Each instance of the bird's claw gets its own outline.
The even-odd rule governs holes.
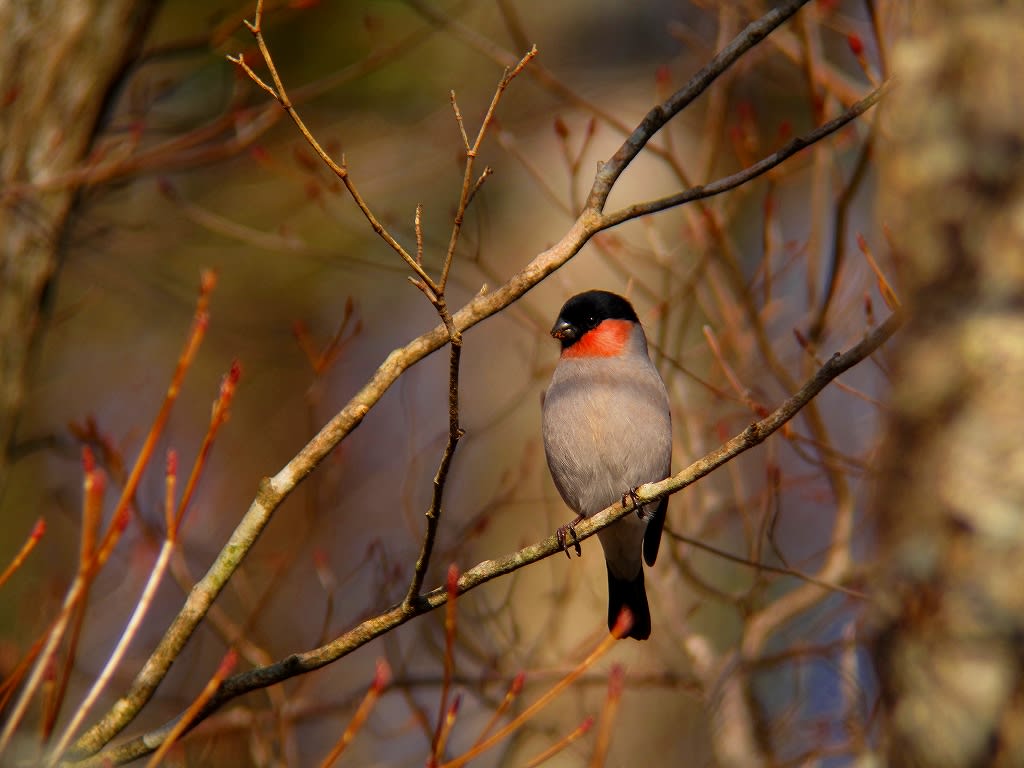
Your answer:
[[[573,547],[578,557],[581,557],[582,551],[580,542],[574,527],[577,520],[561,526],[556,531],[556,539],[561,549],[566,553],[567,557],[571,560],[567,539],[567,532],[572,535]]]
[[[623,493],[621,501],[622,505],[626,507],[627,499],[632,502],[635,507],[635,511],[638,517],[643,518],[643,509],[641,505],[641,501],[637,492],[639,487],[640,486],[635,486]]]

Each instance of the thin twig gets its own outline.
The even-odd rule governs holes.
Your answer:
[[[320,768],[329,768],[334,764],[354,738],[365,722],[380,696],[389,685],[391,681],[391,670],[385,659],[378,659],[374,679],[371,685],[343,733],[332,749],[320,764]]]
[[[174,493],[177,477],[177,456],[173,451],[168,454],[166,477],[165,519],[166,533],[159,553],[145,586],[129,620],[107,662],[52,749],[48,766],[55,765],[82,722],[114,673],[148,612],[178,540],[181,524],[217,433],[226,421],[241,373],[240,365],[235,361],[229,373],[223,377],[218,397],[213,407],[209,426],[176,510],[174,503]]]
[[[594,748],[590,762],[590,768],[601,768],[605,765],[614,729],[617,714],[621,701],[625,679],[625,672],[621,664],[614,664],[609,674],[607,693],[602,711]]]
[[[312,149],[342,182],[371,227],[405,262],[428,287],[435,289],[433,281],[414,257],[406,251],[378,220],[358,191],[343,162],[338,164],[321,145],[309,130],[291,102],[262,33],[263,0],[257,0],[257,6],[253,22],[245,21],[245,25],[255,38],[259,50],[272,79],[273,85],[265,83],[247,63],[241,54],[226,57],[237,66],[257,85],[281,105]]]
[[[594,720],[593,716],[589,716],[576,728],[562,739],[548,747],[525,764],[524,768],[536,768],[546,762],[555,755],[563,751],[588,733],[594,725]]]
[[[433,735],[431,747],[431,763],[435,764],[440,761],[443,755],[447,734],[446,722],[453,717],[448,705],[451,683],[455,669],[454,649],[457,624],[458,567],[454,563],[449,566],[446,584],[448,592],[448,598],[445,608],[445,645],[443,665],[443,673],[438,710],[438,716]]]
[[[439,522],[444,489],[451,462],[459,441],[464,433],[459,423],[459,375],[462,346],[462,334],[455,324],[447,307],[445,292],[449,272],[458,242],[466,210],[471,200],[490,173],[488,168],[473,185],[473,165],[502,94],[513,79],[538,52],[533,47],[512,70],[506,71],[500,81],[472,146],[471,147],[453,91],[450,100],[466,151],[466,159],[463,183],[440,279],[436,283],[430,283],[434,295],[431,299],[446,329],[450,346],[449,385],[449,422],[448,439],[434,480],[431,504],[426,514],[427,526],[423,543],[404,602],[408,604],[418,597],[428,568]],[[417,214],[417,245],[420,241],[419,219]]]
[[[237,652],[230,648],[223,658],[214,674],[207,683],[199,695],[174,725],[166,737],[146,764],[145,768],[155,768],[167,752],[180,737],[192,726],[194,718],[202,709],[205,703],[214,693],[221,682],[233,669],[237,663]]]
[[[459,238],[466,210],[470,201],[490,173],[487,169],[474,184],[473,177],[474,162],[493,119],[502,96],[512,81],[529,63],[538,54],[535,45],[510,69],[506,70],[498,84],[487,111],[482,121],[474,143],[470,145],[461,115],[453,91],[451,95],[451,102],[466,151],[466,159],[463,183],[459,201],[454,218],[452,230],[437,288],[439,293],[444,293],[451,265]]]
[[[836,291],[839,275],[845,259],[847,227],[849,212],[855,195],[866,176],[875,140],[875,126],[872,125],[862,145],[849,179],[843,187],[835,206],[828,277],[820,306],[809,328],[808,335],[812,343],[820,341],[826,327],[826,318]]]
[[[445,485],[453,457],[459,441],[464,434],[459,422],[459,381],[462,346],[462,334],[454,324],[446,305],[444,296],[437,296],[438,310],[445,322],[449,336],[450,352],[448,398],[449,424],[447,442],[434,479],[431,503],[426,513],[427,527],[411,581],[403,602],[410,606],[419,596],[430,560],[439,523]]]
[[[617,179],[648,142],[664,125],[705,91],[715,79],[727,70],[744,54],[759,43],[775,29],[796,13],[808,0],[788,0],[750,24],[691,78],[687,84],[662,103],[652,108],[611,158],[601,166],[588,197],[586,207],[601,212]]]
[[[621,616],[611,633],[605,637],[591,653],[562,679],[492,736],[479,744],[463,755],[442,765],[441,768],[459,768],[508,737],[548,704],[577,679],[589,668],[612,648],[618,639],[625,635],[631,622],[624,623]]]
[[[46,524],[44,518],[39,518],[36,522],[27,540],[8,566],[0,576],[0,587],[2,587],[9,579],[21,566],[45,533],[46,529]]]
[[[699,185],[662,198],[632,205],[602,216],[603,228],[611,227],[632,219],[672,208],[685,203],[717,195],[740,186],[760,176],[794,155],[811,146],[827,136],[835,132],[863,114],[877,103],[890,87],[892,81],[888,79],[864,98],[852,105],[843,113],[803,136],[792,139],[782,148],[738,172],[705,185]]]
[[[19,724],[31,698],[42,680],[45,669],[63,636],[68,620],[85,595],[93,577],[102,569],[120,538],[129,519],[130,504],[159,437],[166,424],[185,377],[204,337],[209,320],[208,309],[210,295],[216,284],[216,273],[205,270],[201,275],[200,290],[192,325],[163,402],[153,422],[112,514],[104,537],[90,559],[88,579],[76,579],[66,595],[58,618],[49,631],[41,653],[0,735],[0,754],[4,751]]]
[[[710,553],[720,558],[759,570],[800,579],[830,591],[840,592],[856,599],[866,600],[867,596],[862,592],[836,584],[826,582],[814,576],[792,568],[786,568],[773,566],[738,556],[681,533],[677,533],[666,526],[664,530],[669,537]]]

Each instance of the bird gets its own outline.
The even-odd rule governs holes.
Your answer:
[[[574,525],[619,500],[634,495],[638,486],[668,478],[671,469],[672,435],[670,403],[665,384],[648,354],[647,339],[633,306],[622,296],[605,290],[590,290],[573,296],[563,305],[550,332],[561,345],[560,356],[542,402],[542,431],[546,458],[553,481],[562,499],[578,516],[559,530],[559,540],[568,555],[566,531],[575,538]],[[632,613],[632,625],[624,636],[645,641],[651,634],[651,616],[645,588],[643,563],[653,567],[657,556],[667,508],[667,496],[623,518],[598,533],[606,561],[608,585],[608,626],[611,631],[624,606]]]

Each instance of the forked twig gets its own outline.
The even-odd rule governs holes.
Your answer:
[[[447,442],[434,478],[431,504],[426,513],[427,525],[422,545],[404,602],[410,604],[419,597],[429,564],[439,523],[446,479],[459,441],[464,433],[459,422],[459,377],[463,335],[456,325],[448,308],[445,294],[449,272],[458,243],[466,210],[477,192],[492,171],[487,167],[473,184],[474,163],[502,95],[512,80],[536,55],[535,47],[520,60],[517,66],[503,74],[473,144],[470,146],[463,119],[453,92],[451,102],[466,153],[464,179],[450,237],[439,281],[429,283],[431,292],[420,286],[434,305],[447,332],[450,349],[448,398],[449,424]],[[417,240],[417,260],[422,261],[422,235],[420,225],[420,210],[418,206],[415,220]]]
[[[433,281],[413,256],[408,253],[376,218],[353,182],[343,159],[340,164],[333,159],[309,130],[293,105],[286,90],[265,40],[262,30],[263,10],[263,0],[257,0],[257,6],[253,23],[244,19],[244,24],[254,37],[273,84],[266,83],[249,65],[242,54],[227,56],[229,60],[241,68],[250,79],[281,105],[310,146],[320,158],[342,182],[371,227],[405,262],[414,273],[429,286],[433,287]]]
[[[632,618],[625,609],[611,631],[585,659],[547,691],[536,701],[525,709],[491,737],[483,741],[461,756],[440,766],[440,768],[460,768],[486,751],[499,743],[513,733],[553,700],[614,646],[618,639],[624,636],[632,623]]]
[[[450,268],[458,241],[466,210],[473,196],[491,172],[488,167],[473,185],[474,162],[493,119],[502,96],[511,82],[537,55],[537,49],[534,45],[514,67],[505,71],[497,87],[478,131],[475,141],[470,145],[461,114],[457,104],[454,91],[451,92],[451,101],[466,151],[466,160],[463,183],[459,201],[454,218],[453,226],[438,285],[441,294],[446,288]]]

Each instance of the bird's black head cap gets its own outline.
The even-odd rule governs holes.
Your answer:
[[[578,339],[604,321],[610,319],[640,322],[630,302],[618,294],[601,290],[592,290],[575,295],[566,302],[561,309],[555,324],[551,331],[551,335],[558,339],[564,348],[570,346]]]

